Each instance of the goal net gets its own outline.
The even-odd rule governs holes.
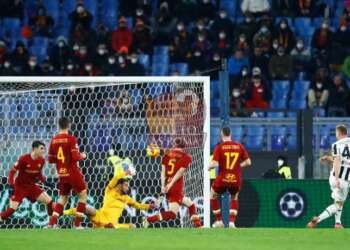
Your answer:
[[[116,155],[124,158],[128,157],[137,170],[137,174],[130,183],[130,196],[139,202],[148,203],[157,199],[160,195],[161,157],[151,158],[146,155],[146,146],[153,143],[164,149],[170,148],[175,137],[182,137],[186,143],[186,151],[192,155],[193,161],[185,174],[184,193],[194,201],[205,226],[209,227],[209,178],[208,174],[209,144],[208,140],[209,126],[209,78],[205,77],[80,77],[0,77],[0,191],[0,212],[9,205],[9,195],[7,181],[9,171],[19,156],[30,151],[32,140],[42,140],[48,145],[51,138],[58,132],[57,121],[60,116],[66,116],[73,122],[71,131],[78,139],[80,150],[87,153],[88,159],[79,163],[88,186],[88,204],[99,209],[102,205],[104,189],[113,175],[113,167],[108,165],[109,150],[114,149]],[[39,203],[31,204],[26,198],[12,217],[0,224],[0,228],[15,228],[42,227],[47,225],[48,219],[45,206]],[[48,180],[44,190],[57,201],[58,196],[56,171],[54,166],[47,163],[43,172]],[[160,211],[138,211],[132,208],[126,208],[119,223],[133,223],[140,227],[142,216],[148,216]],[[178,219],[165,223],[154,224],[155,227],[190,227],[191,225],[186,208],[181,208]],[[59,221],[60,227],[71,227],[71,219],[64,216]],[[72,198],[66,208],[76,206],[77,198]],[[167,209],[168,205],[164,200],[159,209]],[[87,218],[86,225],[91,225]]]

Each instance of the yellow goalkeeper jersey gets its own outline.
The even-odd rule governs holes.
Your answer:
[[[96,215],[92,216],[91,219],[95,227],[104,227],[108,224],[113,225],[114,228],[129,228],[129,224],[119,224],[118,221],[125,207],[128,205],[141,210],[146,210],[150,209],[150,204],[142,204],[134,200],[129,196],[120,194],[115,188],[116,185],[119,179],[125,178],[126,174],[124,172],[120,172],[112,178],[105,190],[104,198],[103,203],[103,207],[97,210]]]

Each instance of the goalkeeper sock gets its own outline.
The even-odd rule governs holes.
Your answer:
[[[220,207],[218,199],[211,199],[210,201],[211,209],[214,215],[215,215],[215,219],[216,221],[220,221],[222,220]]]
[[[336,213],[337,209],[337,206],[334,204],[333,204],[329,206],[318,216],[319,218],[318,223],[332,216]]]
[[[86,208],[86,203],[79,202],[77,206],[75,219],[74,222],[74,227],[80,227],[82,218],[83,218]]]
[[[53,213],[53,209],[54,205],[52,199],[47,205],[47,209],[49,217],[50,215],[51,217]]]
[[[231,200],[231,204],[229,214],[229,221],[231,222],[235,222],[238,211],[238,200]]]
[[[63,212],[64,207],[63,206],[62,204],[58,203],[56,203],[55,207],[54,205],[54,210],[51,217],[49,222],[49,226],[53,226],[57,224],[58,218]]]
[[[11,208],[7,208],[5,211],[0,213],[1,220],[2,219],[6,219],[12,215],[15,211],[15,209]]]

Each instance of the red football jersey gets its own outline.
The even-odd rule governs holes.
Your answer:
[[[214,161],[218,162],[219,166],[219,170],[217,178],[221,178],[223,182],[232,183],[240,182],[241,172],[240,163],[246,160],[250,157],[244,147],[240,143],[231,141],[226,141],[216,146],[214,150],[213,159]]]
[[[52,138],[49,149],[48,159],[50,163],[55,163],[56,165],[57,173],[60,179],[68,178],[69,176],[73,175],[78,171],[80,174],[80,170],[78,166],[77,162],[84,159],[78,149],[77,140],[75,136],[64,133],[60,133]]]
[[[18,175],[14,181],[14,176],[13,176],[15,172],[11,170],[9,183],[12,185],[14,184],[17,185],[34,185],[37,179],[42,180],[44,179],[42,175],[42,170],[45,164],[45,159],[41,157],[35,160],[33,160],[30,153],[24,155],[22,155],[15,164],[13,168],[16,171],[18,171]]]
[[[163,156],[162,161],[162,165],[166,167],[165,168],[166,184],[168,184],[172,179],[180,168],[186,168],[191,164],[192,160],[192,156],[182,151],[178,150],[170,150]],[[182,177],[178,179],[178,181],[173,185],[174,186],[170,189],[182,192],[183,186],[183,177]]]

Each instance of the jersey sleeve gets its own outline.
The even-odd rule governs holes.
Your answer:
[[[8,184],[13,185],[14,185],[15,181],[15,175],[18,170],[22,169],[25,165],[25,163],[23,157],[20,157],[17,161],[12,168],[9,173]]]
[[[212,156],[212,161],[219,162],[220,158],[220,154],[221,150],[220,149],[220,145],[217,145],[214,149],[213,158]]]
[[[49,147],[48,158],[48,162],[51,163],[56,163],[57,159],[56,155],[54,151],[54,146],[53,148],[52,140]]]
[[[192,156],[188,154],[184,155],[184,156],[182,160],[181,165],[180,167],[183,168],[187,168],[192,162]]]
[[[166,155],[165,154],[162,158],[161,165],[167,165],[168,161],[168,156]]]
[[[241,146],[240,144],[241,150],[241,160],[244,161],[248,159],[249,157],[248,153],[242,144]]]
[[[120,179],[121,179],[126,177],[126,173],[123,171],[121,172],[120,172],[115,176],[112,178],[107,187],[107,188],[111,189],[115,187]]]
[[[150,205],[148,204],[142,204],[134,200],[130,197],[128,195],[127,199],[127,203],[128,205],[140,210],[146,210],[150,209]]]
[[[75,136],[71,136],[73,137],[70,137],[70,149],[72,157],[72,159],[74,162],[79,161],[84,159],[79,151],[76,137]]]

